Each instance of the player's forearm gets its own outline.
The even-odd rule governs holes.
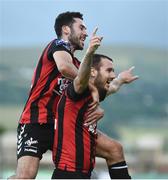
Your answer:
[[[116,78],[110,83],[110,87],[107,93],[107,96],[111,94],[116,93],[124,83],[122,79],[118,77]]]
[[[62,67],[62,69],[59,69],[59,70],[63,76],[67,78],[72,80],[75,79],[76,75],[77,77],[78,71],[78,70],[73,64],[67,63],[66,66]]]
[[[96,36],[96,32],[98,28],[96,28],[93,33],[91,37],[91,39],[87,50],[85,55],[79,68],[77,77],[75,79],[74,83],[75,91],[79,93],[81,93],[85,90],[88,85],[90,76],[92,62],[92,58],[94,53],[100,45],[101,43],[102,37],[100,37]]]
[[[78,76],[78,80],[82,87],[83,88],[85,88],[88,84],[88,83],[90,76],[91,67],[92,63],[92,59],[93,53],[91,53],[87,52],[83,59],[79,69],[78,71],[78,75],[76,76]]]

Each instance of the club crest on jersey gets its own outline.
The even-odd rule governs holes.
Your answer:
[[[58,46],[62,45],[63,46],[70,51],[71,49],[70,48],[70,44],[66,41],[65,41],[62,39],[56,39],[55,44],[56,42],[57,47]]]
[[[93,123],[95,124],[89,125],[88,130],[90,132],[93,134],[96,134],[97,133],[96,129],[97,125],[97,123]]]

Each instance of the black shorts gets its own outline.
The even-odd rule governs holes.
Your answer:
[[[52,179],[90,179],[91,175],[91,173],[74,172],[64,170],[56,169],[55,169],[52,175]]]
[[[37,124],[19,124],[17,130],[17,159],[18,159],[23,156],[28,156],[39,157],[39,159],[42,159],[42,155],[48,150],[52,150],[53,146],[54,134],[54,124],[41,124],[35,123]]]

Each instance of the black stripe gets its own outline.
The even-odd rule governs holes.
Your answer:
[[[66,96],[62,96],[62,98],[60,100],[58,107],[58,121],[57,119],[58,124],[56,125],[58,125],[57,130],[58,128],[58,141],[56,153],[55,160],[55,165],[57,168],[61,157],[62,148],[63,138],[63,128],[64,112],[65,104],[66,100]]]
[[[59,96],[55,93],[53,93],[46,106],[47,110],[47,123],[53,123],[53,119],[55,116],[54,112],[53,111],[53,105],[57,96]]]
[[[44,87],[40,93],[39,97],[33,102],[31,103],[30,112],[31,110],[31,115],[30,120],[35,123],[38,123],[39,112],[38,103],[41,98],[45,92],[47,92],[49,88],[52,81],[56,78],[58,73],[60,73],[55,69],[53,69],[53,70],[50,74],[48,79]]]
[[[36,69],[36,72],[34,81],[30,91],[29,96],[25,104],[23,111],[23,113],[25,109],[32,94],[33,90],[36,85],[41,73],[42,67],[42,62],[44,54],[47,49],[49,45],[44,49],[44,50],[41,56]]]
[[[31,111],[30,117],[30,121],[35,122],[35,121],[38,122],[38,118],[39,114],[38,105],[37,106],[38,102],[37,103],[33,102],[30,107],[30,113]],[[44,54],[44,51],[43,54],[41,57],[36,70],[36,74],[35,76],[34,83],[31,90],[30,94],[29,98],[30,97],[33,91],[33,90],[35,87],[40,76],[42,68],[43,63],[42,62],[43,58],[42,58]]]
[[[44,55],[50,44],[48,45],[47,46],[44,50],[40,58],[38,65],[37,65],[35,77],[33,85],[31,89],[31,93],[30,91],[31,94],[33,90],[36,85],[41,73],[43,63],[43,59]]]
[[[83,169],[84,161],[84,147],[83,136],[83,132],[84,114],[85,113],[88,106],[88,103],[89,102],[85,103],[78,113],[76,121],[75,130],[75,138],[76,154],[76,168],[78,172],[78,169]]]
[[[95,156],[95,147],[96,149],[95,144],[95,138],[93,133],[91,131],[90,133],[90,150],[91,148],[90,153],[90,164],[91,170],[90,168],[91,172],[93,168],[93,162],[92,161]]]
[[[36,72],[34,81],[31,91],[33,90],[36,85],[41,73],[43,63],[43,59],[44,51],[43,54],[40,59],[36,69]]]
[[[30,91],[29,96],[24,107],[23,111],[23,113],[27,105],[32,94],[33,90],[36,85],[38,79],[40,75],[42,67],[42,60],[41,58],[38,64],[36,72],[35,79],[34,83]],[[38,107],[34,107],[31,111],[31,114],[36,114],[37,117],[33,116],[35,119],[38,118],[38,112],[37,114],[38,110]]]

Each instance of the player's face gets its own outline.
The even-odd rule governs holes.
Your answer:
[[[87,36],[88,36],[86,31],[86,27],[83,22],[80,18],[74,18],[75,22],[73,23],[71,28],[71,32],[69,36],[69,40],[71,44],[75,50],[82,50],[84,47],[84,42]]]
[[[97,76],[95,80],[95,84],[98,89],[99,90],[101,90],[98,92],[107,92],[110,86],[111,81],[116,77],[115,75],[112,61],[111,61],[106,58],[102,58],[100,63],[100,67],[98,71]]]

